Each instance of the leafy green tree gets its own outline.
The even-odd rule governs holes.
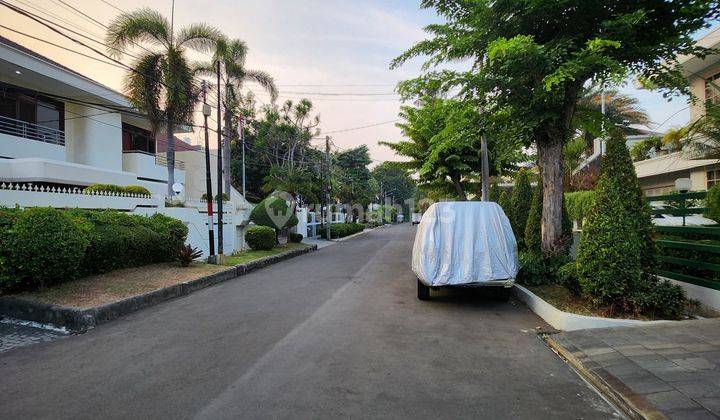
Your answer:
[[[237,127],[239,120],[233,117],[243,110],[244,104],[242,94],[243,84],[247,82],[255,82],[269,93],[272,101],[276,100],[278,92],[273,79],[270,75],[263,71],[246,69],[245,64],[248,49],[246,44],[241,40],[231,39],[221,36],[215,40],[214,50],[212,58],[209,62],[198,64],[194,71],[217,81],[216,74],[219,65],[221,76],[221,86],[223,93],[224,120],[223,163],[224,168],[230,168],[232,164],[232,156],[231,151],[232,143],[238,140]],[[232,183],[231,171],[227,170],[224,173],[224,183],[225,193],[229,194]]]
[[[382,193],[388,192],[393,195],[395,202],[402,205],[406,214],[413,210],[405,206],[406,201],[414,198],[419,197],[415,181],[407,174],[407,170],[403,169],[402,163],[396,162],[388,162],[386,161],[375,167],[370,173],[378,186],[378,191],[382,190]],[[381,201],[382,197],[378,200]]]
[[[147,7],[130,12],[121,14],[109,24],[105,41],[110,55],[119,57],[137,45],[144,45],[142,52],[136,51],[138,58],[131,64],[135,71],[128,71],[124,81],[124,91],[132,104],[147,115],[152,127],[153,137],[164,124],[167,142],[168,196],[175,196],[171,186],[175,183],[174,172],[175,160],[174,131],[176,124],[192,123],[194,106],[197,102],[199,90],[194,81],[192,68],[186,56],[188,48],[203,52],[211,51],[216,40],[221,36],[218,30],[205,24],[194,24],[174,32],[170,23],[159,13]]]
[[[528,219],[533,195],[530,179],[530,175],[525,168],[521,168],[516,175],[511,197],[510,202],[510,207],[508,216],[519,247],[524,250],[525,246],[524,240],[526,224]],[[505,209],[506,213],[509,210]]]
[[[337,182],[337,187],[332,190],[341,203],[350,204],[360,204],[364,206],[368,205],[376,195],[377,191],[377,183],[373,182],[372,176],[368,166],[372,161],[370,157],[369,151],[366,145],[362,145],[355,148],[339,152],[334,155],[333,175]]]
[[[418,56],[429,56],[424,69],[446,62],[466,60],[474,65],[468,72],[434,71],[419,77],[423,80],[441,80],[446,91],[455,86],[462,87],[461,94],[495,116],[502,116],[511,131],[521,133],[519,138],[536,146],[543,180],[543,253],[551,254],[557,251],[562,240],[563,146],[574,132],[573,121],[579,98],[587,81],[595,80],[603,84],[622,79],[630,72],[640,75],[643,79],[676,92],[688,93],[687,83],[680,68],[674,67],[679,54],[705,56],[711,51],[697,45],[690,36],[720,14],[715,0],[607,0],[602,2],[581,0],[508,0],[488,1],[422,0],[422,7],[435,9],[445,22],[426,26],[430,38],[418,43],[393,61],[392,68]],[[414,94],[408,87],[405,93]]]

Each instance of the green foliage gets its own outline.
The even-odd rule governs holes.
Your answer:
[[[295,226],[299,222],[292,205],[282,198],[277,196],[269,196],[256,205],[251,212],[250,219],[252,222],[260,226],[266,226],[278,230]]]
[[[417,192],[416,182],[408,175],[408,172],[401,163],[393,162],[384,162],[374,167],[370,173],[378,186],[382,185],[384,191],[392,191],[395,201],[404,206],[406,201],[410,199],[416,198]],[[412,209],[405,209],[405,212],[411,212]]]
[[[490,185],[488,196],[489,201],[498,203],[500,199],[503,190],[498,184],[497,180],[495,178]]]
[[[85,188],[83,191],[87,193],[92,192],[108,192],[120,194],[124,193],[128,194],[151,195],[150,191],[145,188],[145,187],[133,185],[129,186],[120,186],[112,184],[94,184]]]
[[[509,190],[504,189],[501,193],[499,198],[498,203],[503,209],[506,215],[506,216],[510,217],[511,211],[511,193],[507,191]]]
[[[373,178],[367,166],[373,161],[370,157],[369,150],[365,144],[357,147],[336,153],[333,157],[334,162],[333,167],[333,175],[336,181],[336,188],[333,188],[333,192],[341,203],[352,204],[359,204],[365,206],[371,202],[377,193],[377,183],[373,182]]]
[[[533,195],[528,171],[523,168],[518,171],[515,179],[515,183],[512,192],[510,203],[510,207],[508,215],[514,235],[515,234],[519,249],[525,249],[524,241],[525,229],[529,214]]]
[[[578,276],[577,263],[572,261],[561,266],[557,271],[556,275],[557,283],[563,286],[569,290],[573,295],[578,296],[581,294],[581,288],[578,280]]]
[[[720,184],[716,184],[711,187],[707,192],[706,199],[705,198],[707,210],[705,213],[705,216],[720,223]]]
[[[565,193],[564,196],[564,200],[568,216],[572,220],[583,220],[593,207],[595,198],[595,190],[589,190],[587,191],[580,191]]]
[[[598,305],[610,307],[613,313],[646,313],[655,311],[656,303],[648,304],[648,300],[666,298],[667,313],[681,311],[671,291],[657,295],[648,295],[659,284],[654,274],[656,264],[654,239],[649,207],[645,201],[622,134],[615,132],[607,144],[607,152],[596,191],[595,202],[584,223],[581,245],[578,252],[578,278],[584,295]]]
[[[226,193],[222,193],[222,199],[225,203],[225,201],[230,201],[230,197],[229,194]],[[207,193],[203,193],[201,197],[202,200],[207,201]],[[216,194],[214,197],[213,201],[217,202],[219,197],[220,197],[220,194]]]
[[[302,234],[298,233],[290,232],[288,235],[288,242],[293,243],[301,243],[303,239],[304,236]]]
[[[517,277],[518,282],[524,285],[534,286],[539,285],[551,284],[557,282],[557,273],[562,266],[567,263],[568,258],[565,256],[559,256],[551,258],[545,258],[539,253],[528,251],[521,251],[518,258],[521,267]]]
[[[642,289],[637,292],[634,296],[633,303],[636,311],[652,318],[665,319],[681,319],[688,301],[686,294],[681,286],[674,284],[667,280],[659,281],[650,281],[646,279]]]
[[[331,238],[334,239],[345,237],[363,231],[366,225],[359,223],[335,223],[330,225],[331,234]],[[321,231],[321,237],[326,239],[326,229],[323,227]]]
[[[20,212],[15,222],[7,233],[9,237],[5,245],[10,247],[8,251],[9,261],[16,281],[23,287],[43,287],[75,279],[80,275],[82,260],[89,242],[90,224],[82,219],[74,218],[71,214],[51,208],[33,208]]]
[[[535,190],[533,194],[531,207],[528,216],[524,234],[524,240],[525,248],[530,252],[541,254],[541,222],[542,216],[543,194],[541,183]]]
[[[659,150],[663,145],[662,138],[655,136],[648,138],[643,140],[633,145],[630,151],[631,157],[634,162],[641,161],[649,158],[649,154],[652,149]]]
[[[182,267],[188,267],[193,260],[202,256],[202,252],[197,248],[193,247],[189,244],[187,244],[179,249],[177,258],[180,262]]]
[[[255,226],[248,228],[245,234],[245,240],[250,248],[254,250],[270,250],[275,246],[277,242],[275,230],[273,228],[266,226]]]

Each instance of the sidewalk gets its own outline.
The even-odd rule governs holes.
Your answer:
[[[591,382],[606,393],[614,394],[608,396],[631,408],[637,414],[646,418],[720,418],[720,319],[703,320],[678,322],[645,327],[629,327],[572,331],[549,336],[547,342],[572,364]]]

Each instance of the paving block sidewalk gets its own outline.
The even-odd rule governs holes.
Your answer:
[[[566,332],[549,336],[548,342],[594,383],[598,383],[633,408],[636,413],[647,418],[720,418],[720,319],[687,321],[639,327],[624,327]]]
[[[17,348],[45,341],[54,340],[68,336],[62,333],[30,326],[3,322],[0,322],[0,353],[2,353]]]

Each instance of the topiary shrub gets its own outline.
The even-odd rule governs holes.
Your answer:
[[[652,312],[652,308],[666,305],[665,313],[680,313],[684,306],[684,299],[678,299],[674,292],[659,294],[652,293],[652,289],[660,284],[654,274],[656,260],[650,209],[645,201],[622,133],[616,131],[607,143],[607,152],[602,166],[592,210],[587,214],[583,228],[582,239],[578,253],[578,278],[583,294],[596,304],[609,307],[612,314]],[[655,301],[652,305],[647,304],[648,300]],[[668,299],[661,303],[660,299]]]
[[[551,257],[544,257],[538,253],[527,251],[521,251],[518,258],[520,266],[520,270],[517,277],[517,281],[522,284],[533,286],[557,283],[557,273],[560,268],[568,262],[568,258],[562,255]]]
[[[511,199],[511,194],[507,189],[503,189],[501,193],[499,198],[498,203],[502,208],[508,218],[510,217],[510,213],[511,205],[510,201]]]
[[[304,236],[301,234],[292,232],[288,234],[288,242],[293,243],[301,243],[303,239]]]
[[[289,228],[297,225],[298,219],[292,206],[282,198],[277,196],[269,196],[256,205],[253,209],[250,216],[250,220],[257,225],[262,226],[266,226],[278,230],[285,228]]]
[[[542,250],[541,231],[541,225],[543,201],[543,191],[540,184],[534,191],[532,201],[525,228],[524,237],[525,248],[530,252],[540,255]]]
[[[570,291],[573,295],[578,296],[581,294],[581,290],[580,285],[578,281],[577,268],[577,262],[571,261],[561,266],[557,271],[556,275],[556,279],[557,283],[563,286]]]
[[[510,201],[510,208],[505,210],[510,221],[512,229],[515,235],[519,249],[525,249],[524,239],[525,233],[525,229],[531,205],[533,195],[531,186],[529,173],[525,168],[521,168],[518,172],[515,178],[515,182]]]
[[[109,192],[121,194],[121,193],[134,194],[147,195],[151,195],[150,191],[146,188],[141,186],[133,185],[124,187],[112,184],[94,184],[85,188],[83,191],[87,193],[94,192]]]
[[[705,212],[705,216],[717,222],[720,222],[720,184],[716,184],[711,187],[707,192],[706,199],[706,203],[707,211]]]
[[[140,266],[157,262],[169,261],[163,252],[158,252],[164,245],[164,241],[161,235],[142,225],[100,224],[93,228],[90,237],[90,243],[87,249],[82,265],[84,274],[100,273],[122,268]]]
[[[126,193],[142,195],[151,195],[151,193],[147,188],[140,186],[134,185],[129,186],[123,187],[123,191]]]
[[[582,222],[582,221],[593,206],[595,198],[595,190],[590,190],[588,191],[580,191],[565,193],[564,196],[564,203],[566,207],[568,216],[571,221],[576,220]]]
[[[271,250],[276,244],[276,234],[273,228],[265,226],[254,226],[249,228],[248,228],[245,234],[245,239],[251,249],[256,250]]]
[[[230,197],[229,194],[226,193],[222,193],[222,200],[225,201],[230,201]],[[207,193],[203,193],[201,197],[201,199],[207,201]],[[216,194],[214,197],[214,201],[218,202],[218,196],[219,198],[220,194]]]
[[[17,277],[14,273],[14,268],[12,264],[11,253],[10,253],[13,248],[13,237],[10,233],[11,229],[18,217],[20,210],[18,209],[0,208],[0,293],[4,290],[10,288],[15,282]]]
[[[9,260],[14,272],[18,277],[17,281],[28,287],[42,287],[75,279],[79,276],[81,263],[89,242],[90,224],[85,220],[73,217],[66,212],[50,208],[32,208],[20,212],[9,233],[12,237],[10,243]]]
[[[497,179],[494,179],[492,183],[490,185],[488,193],[488,197],[489,201],[498,203],[503,190],[502,190],[497,181]]]

